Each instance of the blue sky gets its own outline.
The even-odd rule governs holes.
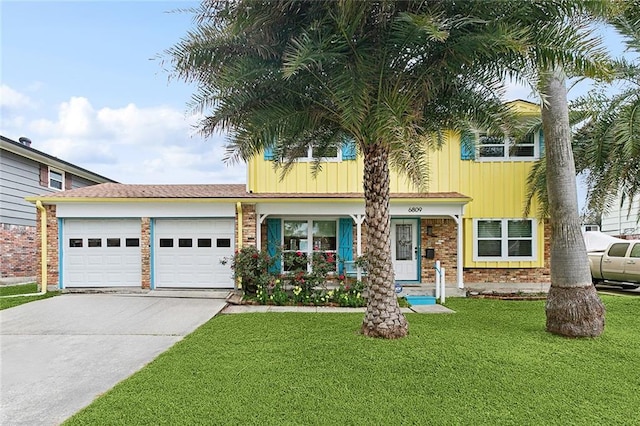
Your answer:
[[[4,1],[0,2],[1,30],[0,99],[0,134],[15,140],[22,136],[30,137],[35,148],[124,183],[244,183],[246,172],[243,165],[226,166],[222,161],[224,140],[223,135],[205,140],[195,135],[192,126],[197,118],[189,114],[186,105],[195,87],[174,80],[169,82],[168,75],[154,58],[180,40],[192,26],[191,14],[170,11],[198,6],[198,2],[184,1],[73,1]],[[529,97],[530,89],[510,86],[506,100]]]

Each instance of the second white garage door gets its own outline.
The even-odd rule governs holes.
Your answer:
[[[155,287],[174,288],[233,288],[232,272],[229,263],[223,265],[219,262],[224,258],[231,258],[234,253],[234,219],[156,219],[154,229],[154,277]]]

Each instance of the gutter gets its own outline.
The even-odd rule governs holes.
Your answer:
[[[243,225],[242,227],[243,219],[242,204],[239,200],[236,204],[237,218],[237,241],[236,252],[238,252],[242,246],[243,232]],[[236,284],[238,289],[242,288],[241,278],[238,278]]]

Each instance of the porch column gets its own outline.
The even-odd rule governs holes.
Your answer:
[[[362,224],[365,218],[365,215],[350,215],[356,224],[356,253],[359,258],[362,254],[362,249],[361,232]],[[357,266],[357,280],[361,282],[361,268]]]
[[[463,222],[462,215],[456,215],[455,218],[457,225],[457,273],[458,289],[464,289],[463,274]]]
[[[262,225],[264,221],[268,215],[266,214],[259,214],[257,211],[257,207],[256,209],[256,223],[257,221],[256,228],[256,248],[261,251],[262,249],[261,239],[262,229]]]

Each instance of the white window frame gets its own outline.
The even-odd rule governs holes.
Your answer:
[[[51,189],[58,191],[61,191],[65,190],[65,172],[61,170],[55,169],[48,167],[48,188]],[[61,176],[60,183],[60,188],[51,185],[52,180],[55,181],[59,181],[56,179],[52,179],[52,173],[56,173],[60,175]]]
[[[481,147],[486,145],[479,144],[481,136],[485,136],[489,133],[485,131],[474,131],[475,145],[476,148],[475,157],[478,161],[484,161],[488,162],[495,161],[536,161],[540,156],[540,136],[538,131],[533,134],[533,146],[534,152],[533,156],[514,156],[510,155],[510,148],[516,144],[512,143],[513,138],[505,136],[502,144],[497,144],[487,145],[488,146],[503,147],[505,153],[500,157],[487,157],[481,156]],[[523,145],[529,145],[528,143]]]
[[[329,252],[334,253],[335,264],[337,274],[338,266],[337,257],[339,249],[339,242],[340,234],[338,218],[332,217],[314,217],[310,218],[290,217],[282,218],[281,223],[282,234],[281,241],[282,253],[294,253],[298,251],[304,253],[309,261],[307,268],[308,272],[311,272],[311,263],[312,257],[315,250],[313,250],[313,221],[335,222],[336,226],[336,246],[335,250],[322,250],[317,252],[327,253]],[[307,222],[307,250],[290,250],[284,247],[285,231],[284,221],[290,221]],[[281,264],[281,272],[285,274],[291,272],[285,270],[284,258]]]
[[[306,156],[296,157],[297,162],[314,162],[313,151],[313,146],[311,143],[308,147]],[[326,162],[342,162],[342,150],[339,145],[337,148],[337,157],[321,157],[319,161]]]
[[[478,218],[473,220],[473,260],[476,262],[487,262],[538,261],[538,255],[537,220],[530,218]],[[531,240],[532,244],[532,256],[508,256],[508,243],[509,239],[508,234],[508,221],[522,221],[524,220],[530,221],[532,230],[531,237],[517,237],[517,239]],[[477,223],[483,221],[501,221],[501,250],[502,256],[496,257],[479,256],[479,241],[484,240],[496,240],[499,238],[478,238],[478,232],[479,228]]]

